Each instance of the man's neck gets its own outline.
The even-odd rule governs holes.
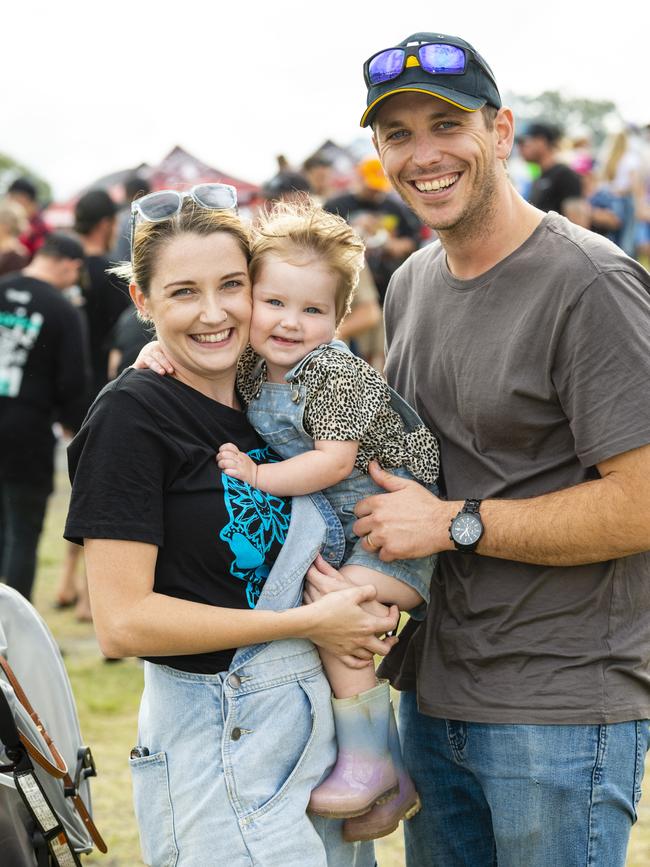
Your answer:
[[[485,273],[520,247],[531,235],[544,217],[544,213],[533,207],[520,196],[508,182],[503,188],[493,209],[490,214],[474,234],[470,235],[452,230],[439,232],[439,236],[446,253],[448,267],[455,277],[466,280],[475,278]]]
[[[46,265],[39,261],[33,261],[26,267],[22,271],[23,276],[27,277],[47,283],[56,288],[57,288],[52,279],[52,274]]]

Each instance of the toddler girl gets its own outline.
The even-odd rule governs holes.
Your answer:
[[[324,492],[343,524],[347,542],[341,571],[351,582],[376,586],[378,603],[395,603],[402,609],[416,609],[428,600],[434,557],[385,563],[364,548],[352,531],[356,501],[381,491],[366,472],[372,458],[397,475],[417,479],[435,492],[440,460],[436,439],[414,412],[385,382],[378,372],[334,339],[337,327],[347,313],[363,262],[363,242],[342,219],[305,202],[280,204],[261,218],[253,232],[251,269],[253,305],[249,347],[240,360],[237,384],[252,424],[284,461],[258,465],[231,443],[219,450],[218,463],[223,472],[277,497]],[[398,742],[389,750],[387,740],[396,740],[390,705],[388,683],[377,683],[373,667],[348,668],[339,658],[320,653],[334,694],[333,705],[339,745],[338,762],[330,776],[311,794],[310,811],[331,816],[353,816],[367,813],[375,803],[389,799],[400,782],[402,790],[389,812],[417,810],[417,797],[402,768]],[[369,815],[364,822],[346,823],[358,833],[376,818]]]

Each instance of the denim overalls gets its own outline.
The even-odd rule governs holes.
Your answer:
[[[286,375],[287,384],[265,382],[247,408],[248,419],[265,441],[282,457],[286,459],[314,449],[314,440],[304,430],[303,421],[307,388],[301,383],[301,374],[307,364],[324,352],[335,351],[352,354],[342,341],[335,340],[328,344],[321,345],[306,356]],[[397,578],[413,588],[428,602],[430,594],[430,583],[436,560],[434,556],[408,560],[399,560],[384,564],[377,555],[364,550],[359,539],[351,529],[355,521],[354,508],[359,499],[384,492],[368,475],[355,467],[347,478],[323,492],[335,510],[343,526],[346,538],[345,562],[364,566]],[[401,418],[406,432],[411,432],[423,424],[416,412],[394,391],[387,386],[390,394],[391,407]],[[405,478],[413,478],[405,468],[390,468],[390,472]],[[424,615],[424,606],[420,606],[410,614],[420,620]],[[427,485],[428,489],[437,495],[437,485]]]
[[[138,741],[151,754],[131,760],[135,808],[145,863],[157,867],[374,867],[373,844],[346,844],[341,838],[341,822],[306,815],[311,790],[328,774],[337,756],[329,688],[315,646],[307,640],[287,639],[238,649],[228,671],[212,675],[188,673],[145,661],[145,686],[140,711]],[[335,566],[340,562],[346,544],[341,527],[326,499],[318,495],[294,498],[288,535],[259,598],[256,609],[281,610],[300,605],[304,574],[319,551]]]

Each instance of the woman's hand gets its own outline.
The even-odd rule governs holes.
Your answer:
[[[376,589],[371,585],[357,586],[330,565],[319,555],[307,573],[305,596],[306,606],[301,610],[311,612],[314,616],[312,627],[308,631],[308,636],[315,644],[336,655],[349,667],[360,668],[371,665],[375,654],[386,655],[397,642],[397,637],[380,639],[379,636],[395,628],[399,619],[398,606],[390,606],[385,616],[377,616],[365,610],[365,604],[376,597]]]
[[[225,443],[220,448],[216,458],[219,467],[227,475],[247,483],[253,487],[256,487],[257,474],[257,464],[252,460],[248,454],[239,450],[237,446],[231,443]]]
[[[136,369],[150,369],[161,375],[173,374],[175,369],[162,349],[160,343],[154,340],[145,345],[141,350],[133,364],[132,367]]]

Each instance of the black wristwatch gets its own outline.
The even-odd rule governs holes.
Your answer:
[[[462,509],[452,520],[449,529],[449,536],[456,549],[464,553],[473,553],[484,533],[484,527],[479,512],[481,501],[476,499],[466,499]]]

